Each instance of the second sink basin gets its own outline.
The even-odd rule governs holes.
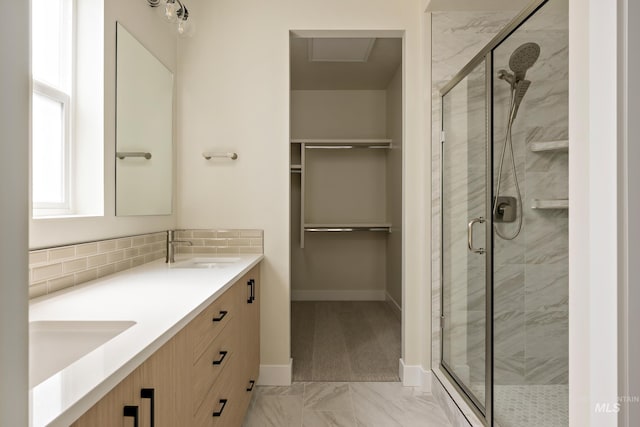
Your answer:
[[[233,263],[240,261],[240,258],[236,257],[195,257],[183,261],[177,262],[171,266],[174,268],[224,268],[228,266]]]
[[[31,387],[40,383],[131,327],[137,323],[133,321],[31,321],[29,325],[29,382]]]

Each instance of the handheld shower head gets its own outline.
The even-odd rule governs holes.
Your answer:
[[[514,50],[509,60],[509,66],[514,73],[516,81],[524,80],[527,70],[532,67],[539,57],[540,53],[540,46],[536,43],[530,42],[523,44]]]
[[[498,70],[498,78],[508,82],[511,87],[508,122],[498,170],[497,185],[492,209],[494,218],[498,217],[501,197],[501,185],[505,155],[509,149],[511,160],[511,165],[513,173],[513,179],[517,196],[517,229],[512,234],[507,234],[500,230],[494,221],[494,228],[497,235],[506,240],[513,240],[521,233],[523,221],[522,196],[519,186],[512,139],[512,127],[523,99],[532,82],[525,79],[526,71],[532,67],[539,57],[540,53],[540,45],[530,42],[521,45],[512,53],[508,64],[513,73],[503,70]]]
[[[527,80],[521,80],[515,84],[514,105],[512,120],[515,120],[519,107],[525,95],[531,84],[531,81]]]

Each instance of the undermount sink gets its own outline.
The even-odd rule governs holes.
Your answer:
[[[237,257],[196,257],[185,260],[177,262],[171,266],[174,268],[202,268],[209,269],[220,268],[224,268],[241,260]]]
[[[133,321],[31,321],[29,325],[29,379],[30,387],[35,386],[115,337],[137,323]]]

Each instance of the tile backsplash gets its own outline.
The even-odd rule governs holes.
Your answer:
[[[98,241],[31,251],[29,253],[29,275],[30,279],[29,294],[30,298],[44,295],[137,266],[160,258],[164,258],[166,254],[166,232],[153,233]]]
[[[190,230],[180,230],[176,231],[176,239],[190,241],[193,246],[183,245],[176,245],[176,253],[182,254],[195,253],[222,254],[259,254],[263,253],[263,230],[253,229],[240,229],[226,230],[204,229],[194,229]]]
[[[33,298],[51,293],[153,261],[166,256],[166,231],[125,237],[30,251],[29,256],[29,297]],[[218,230],[214,229],[176,230],[176,240],[189,240],[194,246],[176,245],[176,253],[241,254],[254,253],[259,254],[263,253],[263,230],[249,229]]]

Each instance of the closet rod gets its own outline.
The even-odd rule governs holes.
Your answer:
[[[310,232],[347,232],[366,231],[370,231],[375,232],[379,231],[388,232],[390,228],[384,227],[351,227],[347,228],[335,227],[327,227],[325,228],[306,228],[303,230]]]
[[[308,149],[352,149],[356,148],[363,149],[388,149],[391,147],[388,145],[306,145],[305,148]]]
[[[306,150],[307,149],[350,149],[355,148],[351,145],[305,145]]]

